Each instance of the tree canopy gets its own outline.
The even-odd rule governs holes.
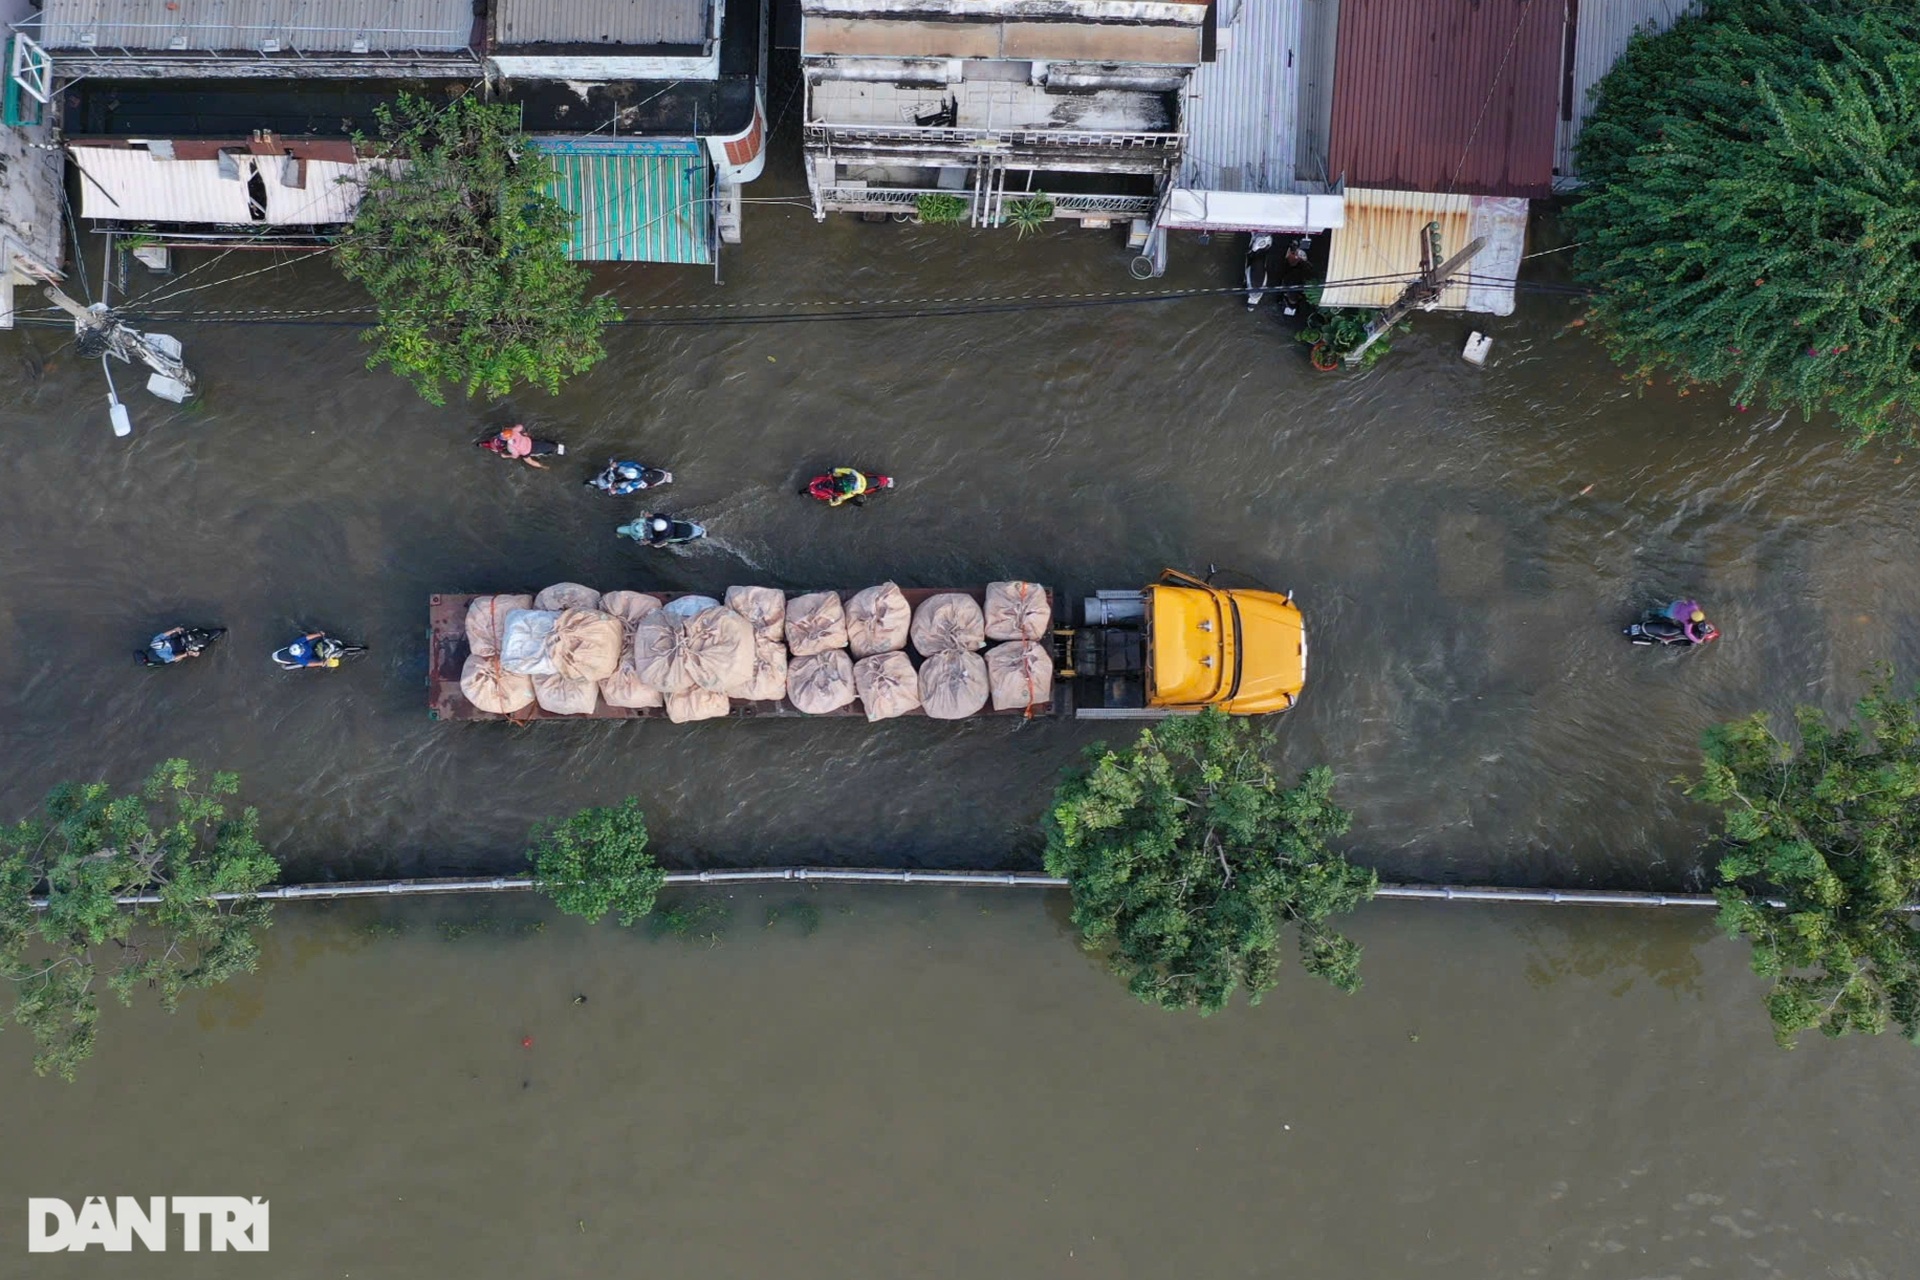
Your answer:
[[[1863,0],[1710,0],[1704,10],[1657,36],[1639,36],[1597,88],[1595,109],[1578,143],[1579,170],[1588,183],[1568,213],[1578,274],[1597,289],[1593,329],[1644,382],[1661,373],[1694,384],[1724,384],[1738,405],[1761,399],[1807,412],[1826,408],[1863,433],[1913,430],[1920,379],[1920,7]]]
[[[105,784],[64,785],[49,793],[41,815],[0,831],[0,972],[13,986],[12,1020],[32,1034],[39,1046],[34,1069],[73,1080],[77,1066],[93,1052],[98,1012],[97,970],[108,970],[107,986],[126,1004],[140,987],[157,990],[162,1006],[171,1012],[182,995],[254,969],[259,958],[253,931],[269,924],[270,904],[252,896],[278,876],[279,866],[258,840],[256,810],[230,812],[223,799],[238,790],[237,776],[219,772],[204,781],[186,760],[164,762],[138,794],[115,796]],[[115,900],[125,896],[153,896],[157,901],[124,909]],[[35,907],[36,894],[46,897],[45,909]]]
[[[1070,883],[1073,921],[1089,949],[1105,952],[1136,998],[1166,1008],[1217,1012],[1244,985],[1252,1004],[1277,983],[1283,930],[1296,928],[1303,967],[1344,991],[1358,990],[1360,946],[1330,928],[1329,919],[1371,898],[1378,878],[1327,849],[1348,828],[1352,817],[1331,800],[1332,773],[1323,767],[1309,770],[1294,789],[1282,788],[1264,754],[1272,738],[1249,721],[1210,710],[1145,729],[1128,752],[1093,747],[1085,768],[1071,772],[1058,788],[1045,826],[1047,870]]]
[[[1719,922],[1729,935],[1751,940],[1753,970],[1772,984],[1765,1001],[1779,1042],[1791,1048],[1800,1032],[1817,1028],[1826,1035],[1879,1034],[1890,1024],[1920,1043],[1920,935],[1909,907],[1920,890],[1920,709],[1913,700],[1894,697],[1884,681],[1857,704],[1853,720],[1837,727],[1814,708],[1797,711],[1798,747],[1776,735],[1764,713],[1719,727],[1706,736],[1704,770],[1689,794],[1720,807]]]
[[[597,922],[610,910],[617,911],[621,924],[630,926],[650,912],[666,877],[647,850],[648,835],[643,814],[636,799],[629,798],[619,807],[587,808],[564,820],[537,828],[529,855],[536,885],[564,912]]]
[[[598,335],[620,313],[609,296],[586,297],[589,274],[566,254],[574,217],[548,190],[554,168],[521,133],[517,106],[484,102],[470,92],[443,106],[410,95],[380,110],[380,156],[392,161],[369,177],[354,224],[334,254],[341,271],[371,292],[379,315],[369,367],[389,366],[437,405],[450,385],[469,396],[502,397],[523,384],[554,392],[567,377],[587,370],[606,355]]]

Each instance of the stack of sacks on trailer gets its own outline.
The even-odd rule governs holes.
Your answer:
[[[729,691],[731,696],[748,701],[780,701],[788,696],[788,653],[785,643],[786,598],[783,592],[772,587],[728,587],[725,598],[726,605],[747,619],[754,632],[754,665],[752,677],[744,687]]]
[[[961,719],[978,713],[988,701],[990,687],[985,663],[976,651],[984,645],[984,618],[980,604],[965,593],[941,593],[927,598],[915,612],[910,630],[914,647],[924,658],[918,674],[920,699],[926,716],[938,719]]]
[[[478,596],[470,603],[466,617],[465,628],[469,651],[460,679],[461,692],[479,710],[493,714],[512,714],[523,710],[535,701],[532,678],[506,670],[501,661],[501,645],[507,617],[515,611],[531,609],[532,597],[528,595]]]
[[[639,620],[660,609],[662,601],[654,595],[617,589],[602,596],[601,608],[622,620],[624,632],[621,663],[613,675],[599,682],[600,696],[608,706],[637,709],[664,707],[664,694],[641,681],[634,665],[633,638]]]
[[[990,583],[986,591],[985,638],[1002,642],[987,652],[985,659],[994,710],[1029,708],[1050,702],[1053,671],[1051,656],[1043,642],[1051,629],[1051,608],[1044,588],[1034,583],[1013,581]]]
[[[530,678],[535,699],[541,708],[553,714],[591,716],[599,698],[599,682],[615,675],[622,661],[626,631],[623,619],[601,609],[601,593],[572,582],[548,587],[533,598],[531,607],[508,612],[499,640],[499,662],[506,671]]]
[[[789,701],[801,712],[815,715],[828,714],[850,704],[856,695],[848,649],[849,635],[845,609],[837,592],[827,591],[793,597],[785,603],[785,630],[790,659],[787,672]]]
[[[901,716],[921,706],[917,674],[906,650],[913,612],[899,586],[891,582],[857,592],[846,604],[850,650],[855,658],[852,670],[855,691],[870,722]]]
[[[754,631],[747,617],[709,597],[686,596],[642,617],[633,629],[633,665],[638,681],[662,693],[669,720],[679,723],[725,716],[730,710],[729,690],[745,686],[754,675]]]

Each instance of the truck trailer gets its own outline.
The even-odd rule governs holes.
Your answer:
[[[1051,700],[1031,707],[1003,711],[983,710],[980,715],[1033,717],[1043,715],[1092,720],[1157,719],[1215,707],[1235,716],[1281,713],[1295,705],[1305,684],[1307,649],[1303,617],[1286,592],[1215,587],[1206,579],[1168,569],[1155,581],[1139,588],[1101,590],[1083,600],[1077,626],[1060,621],[1056,592],[1046,593],[1056,618],[1049,645],[1055,667]],[[481,711],[461,693],[460,676],[469,652],[464,619],[475,594],[443,593],[430,597],[428,692],[429,712],[439,720],[664,719],[664,709],[612,707],[601,701],[591,716],[561,716],[535,706],[508,715]],[[805,716],[789,703],[735,700],[730,714],[743,718]],[[984,602],[985,587],[902,589],[912,607],[937,594],[956,591]],[[820,718],[863,715],[857,702]],[[688,593],[648,592],[666,603]]]

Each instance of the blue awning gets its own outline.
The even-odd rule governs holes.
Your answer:
[[[712,176],[706,150],[698,140],[658,139],[607,140],[583,139],[539,139],[537,144],[556,169],[556,177],[548,189],[576,218],[568,251],[572,260],[706,264],[712,262]]]

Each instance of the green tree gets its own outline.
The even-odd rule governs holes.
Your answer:
[[[598,922],[609,910],[617,911],[622,925],[630,925],[649,914],[666,877],[647,850],[648,835],[643,814],[636,799],[630,798],[617,807],[584,809],[567,819],[536,828],[529,854],[535,883],[564,912]]]
[[[1791,1048],[1800,1032],[1818,1027],[1825,1035],[1878,1034],[1892,1023],[1909,1039],[1920,1043],[1920,936],[1909,908],[1920,889],[1920,722],[1915,701],[1893,697],[1884,678],[1837,729],[1815,708],[1797,710],[1798,747],[1777,736],[1764,713],[1716,728],[1706,736],[1704,770],[1688,793],[1720,808],[1719,921],[1730,937],[1750,939],[1753,970],[1772,983],[1765,1002],[1780,1044]]]
[[[108,969],[107,986],[127,1005],[138,988],[152,988],[170,1013],[185,992],[215,985],[258,965],[255,930],[268,926],[271,905],[253,896],[280,873],[258,838],[255,809],[231,813],[222,799],[237,792],[238,776],[219,772],[204,781],[184,759],[161,764],[138,794],[114,796],[105,784],[63,785],[49,794],[41,815],[0,831],[0,971],[14,986],[13,1021],[31,1032],[39,1046],[34,1069],[73,1080],[77,1066],[93,1051],[98,1013],[97,970]],[[122,897],[152,898],[130,907],[119,906]]]
[[[1710,0],[1701,14],[1681,19],[1664,35],[1638,37],[1597,89],[1595,110],[1579,141],[1579,163],[1587,185],[1568,213],[1578,275],[1596,288],[1593,330],[1644,383],[1661,373],[1690,384],[1724,384],[1739,405],[1761,399],[1807,412],[1827,408],[1861,433],[1913,429],[1920,381],[1920,6],[1860,0]]]
[[[380,155],[394,162],[370,176],[350,233],[334,252],[341,271],[371,292],[379,314],[368,367],[388,366],[407,379],[432,403],[444,404],[446,385],[472,396],[503,397],[523,383],[556,392],[564,379],[591,367],[605,356],[599,333],[620,315],[610,296],[586,297],[589,273],[566,255],[574,216],[547,191],[556,171],[520,131],[518,107],[465,95],[444,106],[403,95],[393,108],[380,107]]]
[[[1058,788],[1045,826],[1047,870],[1070,881],[1073,920],[1089,950],[1105,951],[1135,997],[1164,1008],[1216,1012],[1244,984],[1252,1004],[1276,984],[1282,930],[1296,927],[1303,966],[1348,993],[1359,988],[1360,946],[1331,929],[1329,919],[1371,898],[1378,878],[1329,851],[1326,844],[1346,832],[1352,818],[1331,799],[1332,773],[1312,768],[1292,790],[1281,787],[1264,755],[1272,736],[1243,719],[1210,710],[1145,729],[1130,752],[1092,747],[1086,768],[1072,771]]]

